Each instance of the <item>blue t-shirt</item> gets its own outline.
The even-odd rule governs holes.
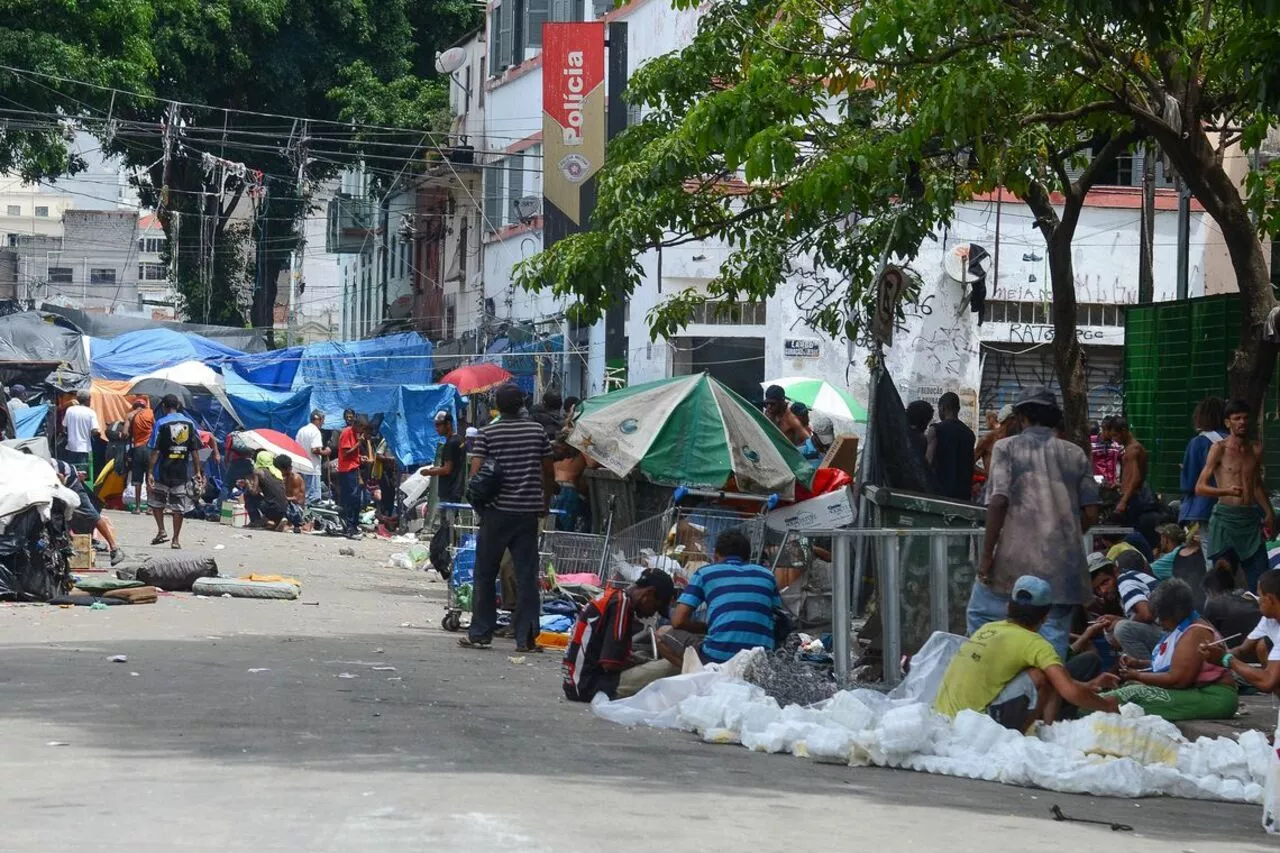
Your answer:
[[[710,662],[725,662],[742,650],[760,647],[771,651],[774,647],[774,627],[773,608],[783,606],[773,574],[763,566],[745,563],[737,558],[730,558],[724,562],[705,566],[696,572],[677,601],[694,609],[706,603],[708,632],[701,648],[702,656]]]

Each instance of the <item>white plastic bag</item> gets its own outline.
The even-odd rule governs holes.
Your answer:
[[[911,668],[906,678],[888,694],[892,700],[909,700],[931,706],[950,660],[965,641],[965,637],[943,632],[934,632],[922,647],[911,659]]]
[[[1262,825],[1268,834],[1280,834],[1280,787],[1280,748],[1273,748],[1270,753],[1268,770],[1264,788]],[[1275,737],[1280,739],[1280,717],[1278,717],[1275,733]]]

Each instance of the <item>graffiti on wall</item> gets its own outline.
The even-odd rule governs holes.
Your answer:
[[[987,409],[996,409],[1013,402],[1017,389],[1038,386],[1048,387],[1057,392],[1059,388],[1052,349],[1043,345],[1029,350],[1013,352],[988,348],[984,350],[984,364],[980,389],[981,405]],[[1084,355],[1085,384],[1089,400],[1089,413],[1092,420],[1123,413],[1123,368],[1115,359],[1102,357],[1086,348]]]

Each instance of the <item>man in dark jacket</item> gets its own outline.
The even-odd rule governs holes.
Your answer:
[[[541,425],[546,433],[549,440],[553,440],[564,429],[565,419],[562,410],[563,406],[561,395],[553,391],[547,391],[543,396],[541,404],[534,405],[530,411],[530,418]]]

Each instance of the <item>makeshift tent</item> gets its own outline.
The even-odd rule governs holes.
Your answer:
[[[155,379],[164,380],[192,388],[203,389],[212,389],[220,387],[224,384],[222,376],[217,370],[197,360],[190,360],[136,377],[140,381],[146,379]]]
[[[132,379],[158,370],[194,360],[205,363],[214,363],[244,355],[241,351],[233,349],[217,342],[194,334],[184,334],[166,329],[149,329],[125,334],[110,340],[92,339],[90,347],[94,377],[111,379]]]
[[[289,347],[282,349],[238,357],[223,363],[223,370],[230,366],[246,381],[265,390],[279,392],[287,392],[294,389],[294,382],[304,351],[304,347]]]
[[[64,318],[84,335],[102,339],[112,339],[128,333],[142,330],[165,329],[182,333],[198,335],[245,353],[258,353],[267,350],[266,331],[262,329],[219,326],[156,320],[148,318],[125,315],[89,313],[74,309],[47,303],[41,306],[41,310]]]
[[[397,389],[403,385],[427,385],[432,378],[431,343],[417,333],[405,333],[370,340],[313,344],[304,348],[293,383],[293,389],[311,387],[313,405],[331,417],[335,411],[339,418],[329,423],[339,423],[342,410],[349,407],[359,412],[371,414],[390,411],[394,405]]]
[[[128,396],[114,383],[94,380],[91,387],[91,401],[90,405],[94,410],[104,431],[111,424],[117,421],[124,420],[131,406],[131,402]]]
[[[28,311],[0,317],[0,381],[7,385],[17,381],[30,387],[48,383],[62,390],[73,390],[89,386],[89,360],[84,337],[59,317]]]
[[[455,424],[462,408],[461,397],[452,385],[427,385],[423,386],[404,386],[398,389],[395,408],[385,413],[382,429],[390,447],[402,465],[409,466],[434,462],[437,447],[444,441],[435,430],[434,414],[442,410],[449,411],[454,417]]]
[[[294,391],[280,391],[268,390],[252,383],[239,374],[238,370],[224,365],[225,399],[223,406],[227,413],[238,425],[220,421],[215,425],[214,432],[221,435],[228,431],[242,427],[246,429],[270,428],[292,435],[308,422],[311,409],[311,389],[305,388]],[[335,422],[341,424],[341,409]]]

